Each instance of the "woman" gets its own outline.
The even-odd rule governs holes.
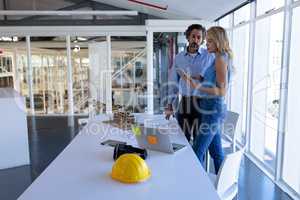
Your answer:
[[[215,61],[212,66],[208,68],[204,74],[202,84],[195,83],[191,77],[186,74],[183,75],[183,79],[187,81],[192,87],[197,89],[206,94],[200,103],[201,115],[201,124],[198,135],[195,140],[193,148],[202,165],[204,165],[205,152],[208,150],[214,162],[216,172],[217,174],[224,158],[221,142],[221,128],[226,111],[225,98],[232,68],[232,52],[229,46],[228,38],[225,30],[221,27],[216,26],[211,28],[207,31],[206,42],[208,53],[215,53]]]

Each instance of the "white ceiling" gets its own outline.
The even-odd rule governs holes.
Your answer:
[[[168,6],[168,10],[162,10],[130,2],[127,0],[94,0],[96,1],[107,4],[122,8],[133,10],[137,10],[137,11],[160,17],[172,19],[201,19],[205,20],[212,21],[233,9],[241,4],[247,0],[138,0],[147,3],[158,5],[163,7]]]
[[[137,0],[143,2],[157,5],[163,7],[168,6],[167,10],[162,10],[131,2],[127,0],[92,0],[114,6],[116,7],[139,11],[139,12],[144,13],[163,18],[172,19],[202,19],[208,21],[212,21],[233,9],[248,0]],[[7,5],[8,9],[16,10],[20,9],[25,10],[55,10],[67,6],[68,6],[80,1],[78,0],[22,0],[24,1],[16,0],[8,0]],[[0,8],[3,9],[2,0],[0,0]]]

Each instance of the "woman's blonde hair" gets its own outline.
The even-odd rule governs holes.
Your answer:
[[[229,45],[229,41],[226,30],[223,28],[219,26],[213,26],[207,30],[207,37],[211,38],[215,44],[217,49],[217,52],[220,53],[227,53],[232,60],[233,56],[233,53]]]

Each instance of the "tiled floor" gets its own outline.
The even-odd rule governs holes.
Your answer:
[[[68,119],[65,117],[38,117],[34,119],[28,118],[29,139],[31,162],[31,166],[25,166],[4,170],[0,170],[0,200],[13,200],[22,194],[22,193],[30,184],[51,162],[65,147],[74,137],[78,132],[78,127],[76,122],[75,127],[69,126]],[[241,167],[239,185],[239,191],[238,200],[292,200],[287,195],[274,185],[272,181],[259,170],[249,159],[245,158],[242,163]],[[77,116],[74,120],[77,122]]]

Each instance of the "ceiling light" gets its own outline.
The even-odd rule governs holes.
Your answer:
[[[75,45],[73,49],[74,52],[77,53],[80,51],[80,46],[79,45]]]
[[[14,40],[10,37],[0,37],[0,41],[10,42]]]
[[[77,40],[82,41],[87,41],[88,39],[84,37],[77,37]]]
[[[18,42],[18,37],[12,37],[12,41],[14,42]]]

